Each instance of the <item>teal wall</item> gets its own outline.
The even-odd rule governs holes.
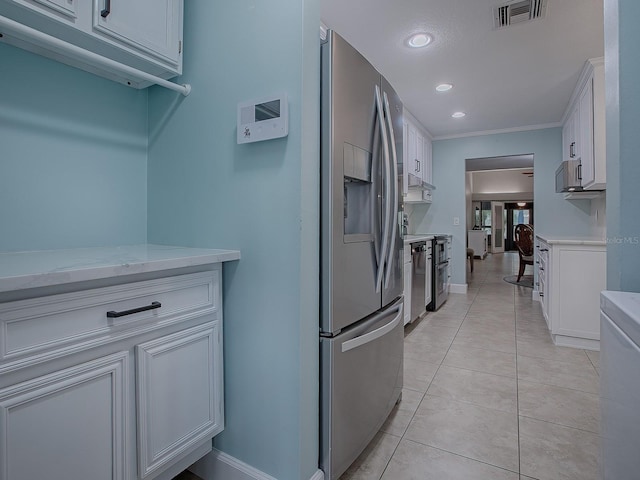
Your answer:
[[[149,96],[148,237],[151,243],[241,249],[242,260],[224,265],[225,431],[213,441],[216,448],[280,480],[308,479],[316,470],[318,458],[318,324],[319,72],[319,0],[185,2],[185,69],[181,81],[192,83],[193,91],[186,99],[159,88],[152,88]],[[236,110],[238,102],[283,91],[289,94],[290,119],[289,135],[285,138],[245,145],[236,145]]]
[[[555,193],[555,171],[561,162],[562,140],[561,128],[544,129],[433,141],[433,181],[437,188],[433,193],[433,205],[415,205],[413,218],[425,217],[416,227],[416,232],[453,233],[453,265],[452,284],[466,284],[465,258],[466,250],[466,236],[465,159],[474,158],[534,153],[534,221],[536,233],[558,236],[590,236],[595,221],[590,215],[590,204],[589,200],[570,201],[564,200],[563,195]],[[460,226],[453,226],[453,217],[460,217]]]
[[[0,45],[0,251],[14,251],[146,243],[147,181],[147,92],[136,90],[4,44]]]
[[[607,142],[607,289],[640,292],[640,216],[637,211],[640,200],[640,162],[637,155],[640,150],[640,136],[638,132],[638,112],[640,108],[640,91],[637,84],[640,74],[640,58],[638,54],[640,34],[636,24],[640,19],[640,3],[636,0],[605,0],[605,63]]]

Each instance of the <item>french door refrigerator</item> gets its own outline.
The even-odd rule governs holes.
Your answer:
[[[359,455],[377,432],[400,397],[403,380],[403,243],[399,221],[402,217],[402,103],[392,87],[368,61],[336,33],[329,30],[321,48],[321,280],[320,344],[321,409],[320,465],[327,479],[337,479]]]

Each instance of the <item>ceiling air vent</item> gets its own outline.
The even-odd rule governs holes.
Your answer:
[[[494,22],[495,28],[500,28],[515,24],[529,21],[538,18],[544,17],[546,10],[547,0],[522,0],[501,5],[494,7]]]

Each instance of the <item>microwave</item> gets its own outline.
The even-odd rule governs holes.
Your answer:
[[[580,160],[564,160],[556,171],[555,178],[556,176],[556,193],[583,191],[581,183],[581,164]]]

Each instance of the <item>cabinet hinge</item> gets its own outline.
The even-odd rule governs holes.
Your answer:
[[[179,44],[179,53],[182,53],[182,42],[180,39]]]

